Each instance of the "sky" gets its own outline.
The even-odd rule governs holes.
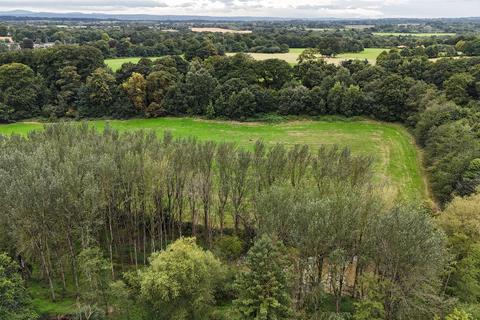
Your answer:
[[[246,16],[300,18],[325,18],[329,17],[342,18],[370,18],[403,17],[433,18],[438,17],[465,17],[480,16],[480,0],[59,0],[0,0],[0,11],[23,10],[57,12],[112,13],[135,14],[139,13],[165,15],[197,15],[220,16]]]

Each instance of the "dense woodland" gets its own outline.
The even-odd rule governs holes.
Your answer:
[[[161,139],[150,132],[120,133],[108,127],[102,133],[84,124],[52,124],[27,136],[0,137],[0,252],[0,281],[0,290],[7,298],[0,302],[0,319],[36,319],[24,286],[37,277],[48,286],[52,301],[62,300],[62,293],[73,292],[78,305],[72,319],[169,319],[480,319],[480,234],[477,226],[480,221],[480,57],[444,58],[432,62],[440,53],[478,55],[480,39],[473,34],[475,24],[460,24],[463,33],[455,37],[379,37],[363,30],[334,30],[323,33],[308,31],[314,25],[277,27],[262,25],[252,34],[194,34],[188,31],[163,32],[147,27],[57,29],[14,25],[0,29],[0,35],[14,30],[14,38],[62,42],[53,48],[0,53],[0,118],[4,123],[34,118],[71,119],[188,116],[224,119],[275,121],[284,117],[359,116],[401,124],[410,129],[425,154],[424,164],[438,209],[420,199],[388,196],[387,187],[373,178],[373,159],[351,154],[349,149],[268,146],[259,140],[251,151],[232,144],[174,138],[168,131]],[[243,53],[227,58],[225,51],[260,52],[277,46],[282,52],[291,47],[307,47],[295,67],[281,60],[256,61]],[[322,56],[372,47],[393,47],[379,56],[375,66],[365,61],[345,61],[340,65],[328,64]],[[115,74],[103,64],[106,56],[143,56],[166,55],[156,60],[142,59],[138,64],[126,63]],[[375,31],[408,31],[392,26],[377,26]],[[427,31],[453,31],[439,22]]]

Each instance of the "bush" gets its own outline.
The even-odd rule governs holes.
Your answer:
[[[226,235],[219,238],[215,241],[214,247],[214,251],[216,255],[222,259],[229,261],[233,261],[239,258],[243,251],[243,244],[242,240],[238,237],[233,235],[231,236]]]

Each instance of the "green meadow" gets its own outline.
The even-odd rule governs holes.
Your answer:
[[[426,198],[428,193],[423,176],[418,152],[412,136],[402,126],[365,120],[331,120],[327,119],[317,121],[309,120],[287,121],[277,123],[249,122],[245,123],[221,121],[211,121],[189,118],[157,118],[150,119],[112,120],[108,121],[100,120],[88,122],[100,130],[108,125],[122,132],[144,129],[155,131],[160,137],[166,131],[171,131],[175,137],[196,137],[201,140],[225,141],[234,142],[243,148],[252,148],[255,141],[262,140],[266,143],[271,144],[281,143],[290,146],[297,144],[306,144],[313,148],[317,148],[322,145],[332,145],[347,146],[356,154],[370,155],[374,157],[376,163],[375,168],[378,182],[388,182],[394,187],[387,192],[397,193],[398,191],[410,197]],[[29,122],[4,125],[0,125],[0,134],[8,135],[14,133],[25,135],[30,131],[41,129],[44,124]]]
[[[130,57],[126,58],[117,58],[107,59],[103,62],[109,67],[114,71],[115,71],[119,70],[124,63],[128,63],[128,62],[137,64],[141,59],[141,57]],[[154,60],[160,58],[158,57],[147,57],[150,59]]]
[[[348,53],[340,54],[335,57],[329,58],[325,58],[325,60],[331,63],[338,64],[345,60],[355,59],[368,60],[374,64],[378,56],[384,51],[390,49],[384,48],[367,48],[363,51],[358,53]],[[296,65],[299,55],[306,49],[302,48],[290,48],[289,53],[247,53],[256,60],[279,59],[284,60],[292,65]],[[138,63],[142,57],[130,57],[128,58],[120,58],[106,59],[104,63],[114,71],[119,70],[124,63]],[[227,56],[235,55],[237,53],[227,53]],[[158,57],[147,57],[153,60],[160,58]]]
[[[390,50],[386,48],[366,48],[364,51],[356,53],[343,53],[331,58],[324,58],[327,62],[331,63],[338,64],[345,60],[356,59],[360,59],[362,60],[367,59],[370,63],[374,64],[376,62],[376,58],[384,51]],[[290,51],[287,53],[276,53],[272,54],[268,53],[250,53],[248,54],[257,60],[278,59],[284,60],[292,65],[296,64],[297,60],[300,55],[305,49],[303,48],[290,48]],[[227,53],[227,55],[234,55],[234,53]]]

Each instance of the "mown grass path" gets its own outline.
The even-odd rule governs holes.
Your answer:
[[[226,141],[237,143],[241,147],[252,148],[255,141],[260,139],[269,144],[281,143],[290,146],[297,144],[306,144],[314,149],[322,145],[332,145],[347,146],[356,154],[371,155],[375,160],[375,167],[378,181],[391,186],[395,194],[426,199],[428,195],[418,150],[411,135],[400,125],[364,120],[348,120],[316,121],[310,120],[288,121],[277,123],[267,123],[253,122],[245,123],[221,121],[212,121],[190,118],[155,118],[157,119],[99,120],[88,122],[101,130],[108,124],[121,132],[143,129],[148,130],[154,130],[158,135],[162,135],[167,130],[172,132],[175,137],[185,137],[194,136],[201,140]],[[30,131],[42,128],[43,124],[30,122],[0,125],[0,134],[10,134],[15,133],[25,135]]]

